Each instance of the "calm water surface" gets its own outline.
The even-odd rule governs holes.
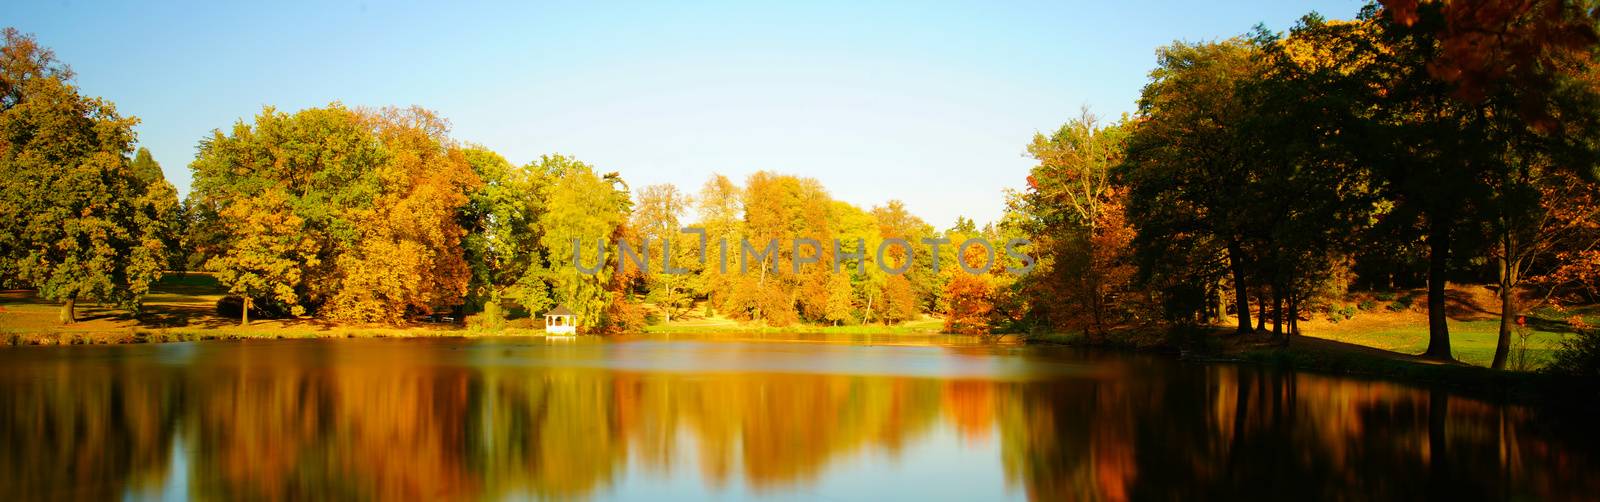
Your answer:
[[[274,341],[0,349],[0,500],[147,499],[594,499],[991,500],[1308,498],[1361,499],[1448,495],[1471,499],[1592,499],[1600,496],[1594,442],[1557,429],[1534,410],[1392,383],[1179,362],[1167,358],[963,343],[941,338],[887,345],[865,338],[731,340],[641,336],[627,339],[373,340]]]

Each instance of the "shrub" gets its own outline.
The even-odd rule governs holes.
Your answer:
[[[1392,292],[1379,292],[1374,294],[1374,298],[1378,301],[1390,302],[1396,300],[1396,294]]]
[[[1589,378],[1600,378],[1600,330],[1580,330],[1577,334],[1562,341],[1561,345],[1555,352],[1551,361],[1545,368],[1549,372]]]
[[[1329,307],[1328,316],[1329,321],[1336,323],[1342,320],[1348,320],[1353,318],[1357,310],[1355,306],[1345,305],[1346,306],[1334,307]]]
[[[1413,298],[1411,295],[1397,298],[1385,307],[1391,311],[1399,311],[1408,310],[1411,306]]]
[[[610,303],[602,313],[598,328],[595,332],[606,334],[638,333],[644,328],[646,320],[645,310],[638,305],[618,300]]]
[[[1358,304],[1358,310],[1365,312],[1374,310],[1377,306],[1376,301],[1370,299],[1362,301]]]

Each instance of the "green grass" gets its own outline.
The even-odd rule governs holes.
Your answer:
[[[1465,363],[1478,366],[1487,366],[1491,362],[1498,343],[1499,320],[1477,320],[1473,321],[1453,321],[1449,322],[1451,348],[1456,359]],[[1419,354],[1426,350],[1428,343],[1428,327],[1423,325],[1365,331],[1358,336],[1344,336],[1333,339],[1408,354]],[[1570,333],[1534,330],[1527,341],[1527,358],[1531,368],[1541,367],[1550,360],[1555,350]],[[1513,358],[1519,337],[1513,332]]]
[[[1521,400],[1542,399],[1565,395],[1575,382],[1557,376],[1534,372],[1500,371],[1483,367],[1454,364],[1436,364],[1350,351],[1335,351],[1293,346],[1288,347],[1245,351],[1237,355],[1246,362],[1264,366],[1345,375],[1355,375],[1409,382],[1419,382],[1442,385],[1464,392],[1503,396]]]

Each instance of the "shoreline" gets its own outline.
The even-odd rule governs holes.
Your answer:
[[[1497,370],[1456,361],[1446,362],[1426,360],[1416,356],[1303,335],[1294,336],[1286,346],[1263,343],[1271,333],[1257,332],[1244,335],[1215,335],[1229,330],[1213,329],[1200,333],[1191,333],[1186,347],[1168,342],[1149,344],[1122,342],[1095,344],[1085,343],[1081,335],[1052,334],[1027,340],[1026,344],[1170,355],[1181,361],[1199,364],[1231,364],[1278,371],[1290,371],[1394,382],[1421,387],[1435,388],[1496,401],[1535,405],[1593,416],[1600,415],[1600,383],[1577,377],[1534,371]],[[1132,339],[1172,339],[1180,336],[1159,330],[1140,330]]]
[[[1239,336],[1189,336],[1186,343],[1174,343],[1180,336],[1157,329],[1119,331],[1113,343],[1088,344],[1078,334],[996,335],[988,342],[1043,347],[1069,347],[1088,350],[1164,355],[1187,364],[1238,365],[1273,371],[1288,371],[1375,380],[1443,390],[1498,402],[1523,404],[1586,416],[1600,416],[1600,382],[1535,371],[1504,371],[1460,363],[1425,361],[1414,356],[1301,335],[1293,338],[1287,347],[1261,343],[1269,335],[1262,332]],[[138,328],[128,331],[65,331],[0,334],[0,349],[28,347],[87,345],[125,345],[211,341],[375,339],[435,338],[440,339],[482,339],[547,336],[542,330],[529,328],[407,327],[350,327],[329,325],[313,330],[287,330],[280,328]],[[577,335],[581,338],[601,339],[620,336],[702,335],[711,338],[783,334],[838,336],[933,337],[975,337],[979,336],[903,330],[850,331],[795,328],[749,327],[715,329],[660,329],[620,335]]]

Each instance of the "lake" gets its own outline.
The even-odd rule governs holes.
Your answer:
[[[1185,363],[1170,357],[989,344],[961,338],[764,336],[751,338],[642,336],[608,338],[278,340],[0,349],[0,500],[139,499],[550,499],[1005,500],[1261,498],[1411,498],[1447,495],[1476,499],[1592,499],[1600,496],[1596,442],[1534,409],[1396,383],[1217,364]]]

